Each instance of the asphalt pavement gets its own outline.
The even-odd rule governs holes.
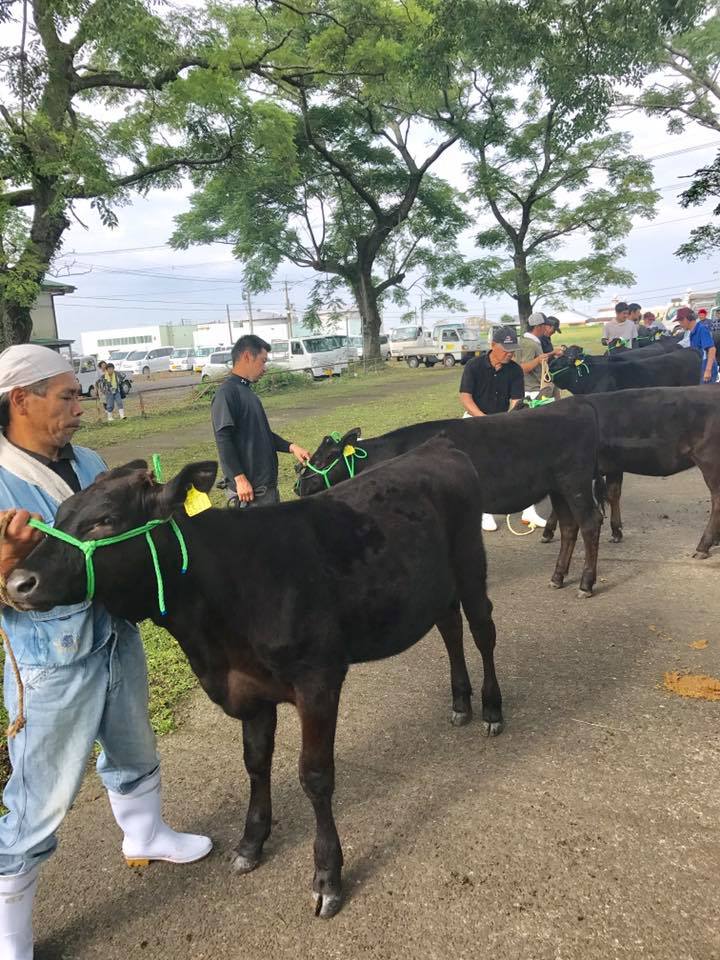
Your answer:
[[[664,672],[683,669],[720,676],[719,551],[706,562],[690,559],[708,512],[708,492],[696,471],[665,480],[626,477],[623,498],[626,539],[610,545],[607,525],[603,532],[596,597],[576,600],[577,559],[565,591],[548,589],[556,546],[539,544],[539,534],[515,539],[504,527],[486,537],[498,633],[497,668],[505,703],[506,731],[487,740],[478,721],[462,728],[451,727],[448,666],[437,632],[400,657],[352,669],[344,691],[338,730],[336,816],[345,855],[346,906],[331,922],[314,919],[311,906],[313,816],[297,780],[298,724],[292,708],[281,708],[274,768],[274,829],[261,867],[245,878],[231,874],[225,857],[241,833],[248,793],[239,723],[226,717],[199,692],[188,700],[180,730],[161,741],[167,819],[176,827],[212,834],[217,848],[204,862],[184,867],[156,864],[138,873],[124,866],[119,836],[98,778],[91,774],[61,831],[61,847],[42,872],[36,914],[37,960],[156,958],[160,960],[294,960],[298,958],[404,960],[612,960],[712,960],[720,957],[718,878],[720,870],[720,703],[677,698],[662,688]],[[468,637],[467,659],[476,689],[481,683],[481,663]]]

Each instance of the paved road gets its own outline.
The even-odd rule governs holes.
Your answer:
[[[247,794],[239,724],[223,716],[201,693],[190,699],[181,731],[161,741],[167,816],[176,825],[213,834],[217,849],[206,861],[187,867],[154,866],[138,874],[126,869],[120,855],[119,838],[98,780],[91,775],[61,833],[61,849],[44,870],[37,913],[38,960],[125,960],[139,956],[167,960],[315,960],[465,960],[487,956],[497,960],[708,960],[719,957],[718,886],[720,799],[720,704],[674,698],[660,687],[664,671],[684,668],[720,674],[718,581],[720,553],[703,563],[688,557],[707,518],[707,491],[695,472],[668,480],[625,479],[626,541],[614,547],[603,537],[598,594],[588,602],[575,599],[574,583],[558,594],[547,587],[555,548],[500,532],[486,536],[499,637],[497,660],[508,725],[502,737],[487,741],[478,722],[457,730],[449,725],[448,671],[441,643],[436,633],[399,658],[353,669],[343,694],[337,749],[337,820],[345,851],[347,904],[330,923],[313,919],[310,907],[312,814],[297,781],[298,730],[292,709],[282,709],[274,770],[274,830],[262,868],[243,879],[230,874],[223,857],[240,834]],[[468,648],[471,675],[480,687],[480,659]],[[704,651],[689,648],[698,639],[710,640]]]

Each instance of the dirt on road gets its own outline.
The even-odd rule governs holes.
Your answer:
[[[232,875],[224,858],[241,832],[249,786],[242,764],[241,726],[224,715],[199,693],[191,698],[181,730],[160,741],[167,817],[174,826],[212,834],[217,847],[207,861],[184,867],[155,864],[140,873],[127,869],[120,853],[120,839],[99,781],[92,775],[62,828],[60,849],[43,870],[36,913],[37,960],[115,960],[144,957],[160,960],[294,960],[298,958],[404,960],[603,960],[646,957],[655,960],[708,960],[719,957],[718,876],[720,861],[720,703],[675,697],[662,687],[668,670],[720,676],[719,552],[704,562],[689,559],[709,510],[707,490],[694,471],[665,481],[626,477],[623,500],[626,540],[613,546],[603,532],[597,594],[592,600],[576,600],[577,560],[564,592],[547,587],[557,547],[540,544],[538,534],[518,540],[504,528],[486,537],[498,632],[497,665],[508,723],[502,737],[485,739],[479,721],[459,729],[451,727],[448,666],[436,632],[401,657],[352,669],[344,691],[337,742],[336,818],[344,848],[346,905],[334,921],[315,920],[311,908],[313,816],[297,780],[298,730],[293,710],[281,709],[274,768],[274,827],[261,868],[244,878]],[[468,637],[467,657],[476,690],[481,684],[481,663]]]

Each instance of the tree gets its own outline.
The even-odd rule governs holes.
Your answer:
[[[634,275],[617,265],[625,250],[621,239],[629,232],[633,216],[651,217],[659,195],[652,189],[652,172],[648,162],[627,153],[623,136],[616,134],[573,136],[573,119],[560,101],[547,101],[538,90],[529,92],[520,111],[511,95],[485,90],[485,116],[465,125],[463,138],[474,158],[468,169],[471,182],[469,194],[476,201],[479,214],[493,218],[496,224],[480,231],[475,239],[479,247],[496,251],[471,262],[457,274],[455,279],[472,284],[479,295],[507,293],[516,299],[522,328],[539,299],[561,307],[566,299],[588,298],[609,283],[631,283]],[[568,239],[586,244],[587,250],[583,256],[562,256],[563,245]]]
[[[229,79],[258,68],[268,69],[267,61],[288,39],[289,31],[269,43],[252,46],[239,35],[230,43],[206,10],[158,7],[152,0],[5,0],[0,10],[7,23],[15,10],[21,23],[19,45],[0,48],[0,82],[10,95],[0,107],[0,338],[5,345],[28,340],[31,330],[30,308],[74,214],[74,201],[88,199],[107,227],[117,223],[115,207],[130,201],[131,191],[178,185],[182,172],[217,163],[243,147],[242,123],[231,129],[217,125],[218,106],[234,99],[236,119],[252,112],[252,105]],[[257,22],[254,7],[241,13]]]
[[[720,4],[713,3],[704,21],[692,29],[662,41],[659,68],[665,72],[649,86],[631,105],[640,107],[650,114],[667,119],[669,133],[681,134],[688,123],[698,124],[716,133],[720,133]],[[685,207],[702,205],[710,198],[720,198],[720,150],[713,163],[694,171],[692,185],[681,194],[681,204]],[[720,248],[720,234],[715,225],[706,224],[692,230],[689,238],[675,253],[684,260],[693,261]],[[720,201],[713,211],[714,217],[720,215]]]
[[[297,113],[266,101],[263,120],[254,127],[254,148],[215,169],[193,177],[200,186],[192,199],[190,212],[179,216],[172,243],[181,248],[193,243],[228,242],[243,265],[246,281],[253,290],[267,289],[282,259],[321,273],[310,297],[310,318],[324,301],[331,301],[343,287],[351,291],[362,317],[366,356],[380,356],[380,304],[386,294],[403,303],[411,276],[421,271],[435,294],[435,302],[449,302],[437,285],[440,277],[456,259],[456,238],[468,221],[454,189],[428,171],[455,139],[455,135],[428,149],[422,160],[416,160],[409,146],[414,127],[410,117],[400,121],[368,106],[362,109],[347,101],[331,105],[310,106],[303,91]]]

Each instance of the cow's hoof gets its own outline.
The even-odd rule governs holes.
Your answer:
[[[334,917],[339,911],[342,905],[342,896],[331,894],[321,894],[313,892],[313,900],[315,916],[320,918],[327,919]]]
[[[614,543],[618,543],[622,542],[623,539],[622,534],[613,534],[610,539],[609,542]]]
[[[551,580],[549,586],[555,589],[562,589],[564,585],[564,583],[562,582],[558,582],[554,580]]]
[[[546,532],[542,536],[540,542],[543,543],[549,543],[553,542],[554,538],[554,534]]]
[[[592,590],[587,590],[579,589],[577,595],[577,599],[590,599],[593,595]]]
[[[471,710],[463,712],[453,710],[451,717],[451,724],[458,727],[466,725],[470,723],[472,718],[472,712]]]
[[[256,869],[260,862],[259,858],[257,859],[251,859],[241,854],[237,853],[231,857],[230,864],[231,870],[235,873],[242,874],[246,874]]]
[[[503,731],[504,725],[503,720],[491,722],[489,721],[483,721],[483,727],[486,735],[490,737],[497,736]]]
[[[709,558],[709,552],[697,551],[693,555],[693,559],[699,559],[703,560]]]

